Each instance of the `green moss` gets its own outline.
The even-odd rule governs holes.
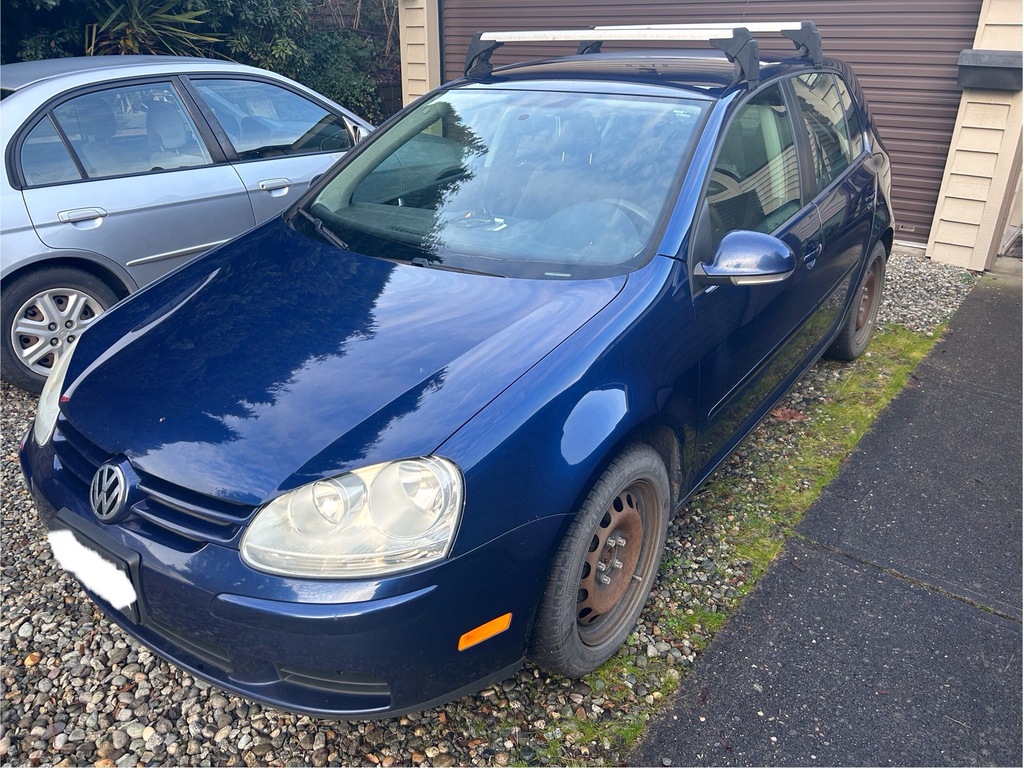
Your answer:
[[[662,631],[661,639],[677,644],[686,641],[696,652],[704,649],[726,622],[732,611],[776,558],[809,506],[833,478],[884,407],[906,386],[914,369],[940,337],[942,328],[931,334],[919,334],[894,326],[877,333],[863,357],[851,363],[822,362],[818,364],[842,370],[826,387],[823,404],[811,406],[799,419],[769,418],[740,446],[761,481],[752,486],[749,479],[720,472],[699,495],[704,527],[729,528],[731,561],[745,563],[744,572],[727,607],[690,604],[686,609],[657,603],[647,614]],[[560,729],[576,746],[609,744],[612,750],[622,756],[637,741],[657,703],[674,689],[679,674],[663,657],[652,658],[646,670],[637,667],[636,647],[640,638],[633,634],[627,644],[630,651],[616,655],[586,680],[614,710],[637,706],[638,699],[626,677],[663,680],[653,707],[640,700],[641,712],[632,718],[593,717],[589,712],[560,721]],[[587,759],[552,740],[544,756],[553,764],[567,764]],[[785,461],[763,459],[760,447],[784,436],[788,444]],[[686,592],[686,585],[663,578],[662,588],[676,594]],[[666,573],[672,573],[680,563],[677,556],[666,561]]]

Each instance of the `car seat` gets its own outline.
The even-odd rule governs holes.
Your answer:
[[[160,148],[151,155],[150,162],[154,170],[196,166],[208,163],[209,158],[195,151],[196,147],[178,107],[170,102],[153,101],[149,105],[146,116],[147,134],[152,145]]]

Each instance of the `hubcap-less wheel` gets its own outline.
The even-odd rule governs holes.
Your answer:
[[[56,363],[60,356],[75,343],[80,334],[102,313],[104,308],[96,298],[78,289],[59,287],[40,292],[24,303],[17,312],[11,331],[12,346],[21,362],[32,372],[45,377]]]
[[[834,341],[826,352],[826,356],[843,361],[851,361],[859,357],[864,351],[875,329],[885,281],[886,253],[883,243],[878,242],[873,247],[868,257],[865,270],[851,298],[851,303],[842,320]]]
[[[615,621],[614,612],[636,583],[633,578],[643,545],[643,521],[640,506],[645,491],[634,484],[616,496],[594,531],[587,556],[583,564],[577,601],[578,605],[577,619],[582,640],[590,646],[602,642]]]
[[[882,267],[881,261],[876,259],[872,264],[862,284],[855,326],[855,341],[859,344],[865,344],[867,340],[872,334],[879,304],[882,282],[880,275]]]
[[[665,466],[659,454],[650,446],[637,442],[614,459],[590,491],[559,546],[533,628],[530,657],[549,671],[575,678],[593,671],[613,655],[635,626],[656,575],[667,532],[670,503],[670,486]]]

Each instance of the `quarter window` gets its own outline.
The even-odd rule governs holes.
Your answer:
[[[841,77],[835,76],[836,83],[846,121],[847,130],[851,140],[850,145],[851,156],[850,160],[859,155],[862,149],[862,125],[860,115],[854,103],[847,85]]]
[[[775,84],[756,94],[740,109],[725,135],[708,189],[708,201],[715,248],[727,232],[735,230],[749,230],[767,233],[774,231],[800,209],[801,200],[797,154],[790,123],[781,90]]]
[[[242,160],[288,155],[343,151],[352,147],[344,120],[308,99],[277,85],[251,80],[203,80],[192,81],[227,135],[235,151]]]
[[[26,137],[21,150],[21,167],[25,181],[29,186],[33,186],[78,180],[81,176],[70,153],[55,129],[48,115],[41,120]]]
[[[846,122],[846,114],[836,82],[832,75],[827,73],[811,73],[793,79],[794,88],[802,113],[810,144],[818,190],[823,189],[839,177],[852,161],[854,155]]]
[[[87,94],[66,102],[55,108],[52,114],[72,146],[89,178],[98,178],[211,164],[211,158],[206,148],[199,139],[197,130],[173,87],[168,83],[124,88],[118,88]]]

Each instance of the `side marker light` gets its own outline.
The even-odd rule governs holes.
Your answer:
[[[467,632],[460,637],[458,644],[458,649],[460,652],[480,643],[508,629],[511,623],[512,613],[507,613]]]

